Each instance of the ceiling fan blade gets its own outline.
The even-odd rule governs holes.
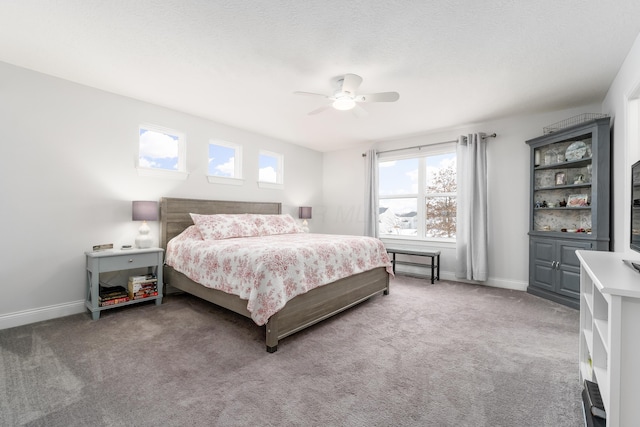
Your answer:
[[[358,118],[362,118],[368,116],[368,112],[363,108],[360,106],[356,104],[352,110],[353,114]]]
[[[395,92],[381,92],[383,93],[378,93],[363,95],[359,95],[355,98],[357,102],[396,102],[399,98],[399,93]]]
[[[360,76],[353,74],[344,74],[343,81],[341,91],[350,95],[354,96],[357,89],[362,82],[362,78]]]
[[[295,91],[294,94],[298,95],[309,96],[317,97],[330,98],[326,95],[315,93],[299,91]]]
[[[315,115],[324,111],[332,107],[329,105],[321,107],[320,107],[308,113],[308,115]]]

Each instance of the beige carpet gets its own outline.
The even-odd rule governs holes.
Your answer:
[[[83,314],[0,331],[0,425],[55,426],[533,426],[574,427],[582,424],[577,361],[579,312],[524,293],[442,281],[432,286],[428,281],[400,276],[392,281],[391,295],[375,298],[340,315],[281,341],[275,354],[265,352],[263,330],[249,320],[186,295],[168,297],[163,305],[146,304],[107,311],[97,323]]]

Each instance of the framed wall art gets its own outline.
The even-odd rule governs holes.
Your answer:
[[[583,207],[588,206],[588,195],[586,194],[577,194],[573,195],[570,195],[567,201],[567,207]]]

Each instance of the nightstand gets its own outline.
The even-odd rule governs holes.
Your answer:
[[[117,249],[101,252],[85,252],[86,258],[87,282],[85,305],[92,315],[93,320],[98,320],[101,311],[117,307],[155,300],[156,305],[160,305],[162,301],[162,294],[163,282],[162,271],[164,250],[160,248],[149,248],[147,249],[135,249],[121,250]],[[155,274],[157,278],[157,289],[158,295],[124,302],[113,305],[105,306],[99,306],[99,289],[100,273],[134,269],[147,267],[149,274]]]

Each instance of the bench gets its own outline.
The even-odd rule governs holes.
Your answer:
[[[430,257],[431,261],[430,265],[431,269],[431,283],[434,284],[434,281],[440,279],[440,251],[432,251],[415,248],[391,246],[392,245],[386,246],[385,244],[387,253],[392,254],[392,269],[395,275],[396,258],[396,254]]]

